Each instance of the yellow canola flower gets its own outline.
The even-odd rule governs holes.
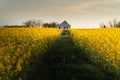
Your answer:
[[[2,76],[0,76],[1,79],[5,78],[5,77],[9,79],[7,80],[11,80],[11,78],[16,76],[19,77],[18,74],[20,75],[19,72],[25,72],[22,70],[30,70],[28,66],[31,65],[30,62],[31,61],[33,56],[36,57],[35,59],[40,56],[42,56],[40,55],[46,51],[47,51],[48,45],[50,45],[58,38],[62,31],[58,29],[52,28],[0,28],[0,73],[5,74]],[[25,74],[27,75],[27,73],[22,73]]]
[[[117,73],[118,74],[120,74],[120,64],[119,66],[120,58],[120,29],[118,28],[111,28],[107,29],[72,29],[71,28],[70,33],[75,44],[81,48],[84,48],[85,52],[86,52],[90,53],[88,55],[91,61],[95,62],[97,64],[101,64],[101,66],[105,67],[107,66],[109,70],[110,70]]]

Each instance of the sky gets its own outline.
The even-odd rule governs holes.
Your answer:
[[[31,19],[41,20],[44,22],[56,22],[60,23],[64,21],[65,20],[72,26],[70,27],[77,28],[98,28],[101,23],[105,23],[105,24],[111,20],[115,19],[120,20],[120,0],[0,0],[0,26],[7,25],[20,25],[24,22]]]

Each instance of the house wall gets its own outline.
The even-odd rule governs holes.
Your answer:
[[[58,28],[63,30],[66,29],[70,28],[71,26],[66,22],[68,21],[64,21],[56,27],[58,27]]]
[[[64,28],[69,27],[71,27],[67,24],[63,23],[64,24],[60,24],[60,27],[66,27]]]
[[[62,23],[64,24],[61,24],[59,25],[60,29],[65,29],[70,28],[70,25],[66,24]]]

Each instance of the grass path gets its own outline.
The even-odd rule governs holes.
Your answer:
[[[33,75],[33,77],[31,77],[31,80],[62,80],[114,80],[109,76],[105,75],[100,69],[90,64],[89,60],[88,60],[84,54],[84,52],[76,47],[75,46],[70,37],[69,32],[70,31],[63,31],[63,32],[59,38],[55,41],[51,47],[46,53],[42,55],[40,60],[39,63],[38,69],[36,69],[36,74]]]

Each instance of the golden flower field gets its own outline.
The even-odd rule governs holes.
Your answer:
[[[74,29],[70,30],[70,32],[72,39],[76,46],[77,46],[81,49],[84,50],[85,53],[90,60],[91,61],[103,68],[103,69],[118,75],[120,74],[120,29],[114,28],[110,28],[106,29]]]
[[[61,34],[61,30],[55,29],[33,28],[0,28],[0,80],[25,80],[27,75],[28,77],[29,75],[29,73],[33,71],[31,70],[37,67],[37,66],[38,65],[33,63],[38,59],[39,59],[41,54],[47,51],[47,47],[48,49],[54,41],[54,39],[55,41],[60,34]]]
[[[79,78],[89,80],[90,77],[90,79],[109,80],[100,75],[103,74],[108,76],[112,79],[108,79],[110,80],[115,79],[115,80],[119,80],[120,79],[119,74],[120,76],[120,29],[118,28],[97,29],[72,29],[64,31],[58,29],[50,28],[0,28],[0,80],[33,80],[34,78],[38,80],[48,80],[49,77],[50,79],[51,80],[56,80],[62,78],[63,80],[67,79],[68,80],[72,78],[76,80]],[[85,62],[84,58],[88,57],[89,62]],[[108,74],[109,72],[116,76],[112,76]],[[102,71],[99,73],[98,69],[95,68],[98,68]],[[86,73],[85,73],[81,70],[85,69]],[[80,60],[84,59],[83,64]],[[89,76],[87,77],[83,77],[87,75],[86,74]],[[93,75],[92,76],[93,73],[98,73]],[[82,53],[84,54],[80,55],[78,55]],[[85,57],[83,56],[81,55],[85,55]],[[98,72],[95,71],[97,70]]]

